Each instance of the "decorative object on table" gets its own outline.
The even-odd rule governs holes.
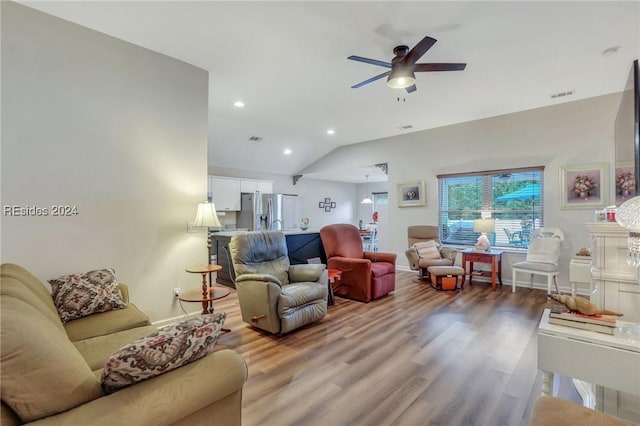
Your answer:
[[[616,164],[615,172],[615,200],[616,204],[620,204],[633,197],[638,194],[635,193],[635,179],[633,165],[631,162],[623,162]]]
[[[362,201],[361,200],[361,204],[373,204],[373,200],[370,198],[369,194],[370,194],[369,190],[369,186],[368,182],[369,174],[365,175],[366,179],[366,194]]]
[[[610,315],[587,315],[579,313],[570,312],[566,306],[562,305],[554,305],[550,307],[549,323],[569,327],[599,332],[607,334],[614,335],[614,331],[617,326],[616,316]]]
[[[616,220],[619,225],[629,230],[629,235],[627,240],[628,244],[627,263],[632,266],[640,266],[640,196],[636,196],[623,203],[617,210]],[[640,267],[638,273],[640,276]]]
[[[617,210],[615,205],[611,205],[613,206],[608,206],[604,209],[605,215],[605,220],[608,222],[615,222],[616,220],[616,212]]]
[[[398,204],[399,207],[424,206],[426,205],[426,195],[424,181],[418,181],[416,182],[402,183],[398,185],[398,195],[399,199]]]
[[[215,204],[211,202],[199,203],[198,206],[197,211],[193,226],[196,227],[206,228],[207,234],[207,262],[210,262],[209,253],[211,246],[211,237],[209,233],[208,228],[220,228],[222,227],[215,209]]]
[[[324,201],[320,201],[319,204],[319,208],[324,209],[325,212],[329,212],[337,206],[336,202],[331,201],[331,198],[325,198]]]
[[[578,256],[591,256],[591,252],[589,248],[587,247],[583,247],[579,249],[579,251],[575,254]]]
[[[473,228],[474,232],[480,232],[481,234],[478,238],[474,248],[477,250],[484,251],[488,251],[491,245],[487,234],[494,232],[495,223],[493,219],[476,219],[473,223]]]
[[[558,294],[551,294],[550,297],[566,306],[571,312],[578,312],[585,315],[608,315],[623,316],[623,314],[598,307],[598,306],[581,297],[575,297]]]
[[[604,207],[607,201],[608,180],[609,168],[608,163],[599,163],[595,164],[590,164],[560,167],[561,203],[561,209],[578,209],[585,208]]]
[[[303,217],[301,220],[300,225],[300,229],[304,231],[308,229],[309,227],[309,223],[310,221],[308,217]]]
[[[379,218],[379,214],[378,211],[374,211],[372,214],[372,219],[374,223],[377,223]]]

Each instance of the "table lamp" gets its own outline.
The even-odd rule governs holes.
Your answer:
[[[207,228],[207,246],[208,250],[207,259],[209,258],[209,251],[211,248],[211,238],[208,231],[208,228],[218,228],[223,227],[219,220],[216,212],[214,203],[205,202],[198,205],[197,211],[193,226],[196,227],[202,227]],[[209,263],[208,259],[207,263]]]
[[[490,242],[487,233],[494,232],[494,219],[476,219],[473,223],[473,231],[482,233],[478,238],[475,247],[476,250],[487,251],[490,249]]]

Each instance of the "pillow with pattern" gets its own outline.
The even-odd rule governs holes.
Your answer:
[[[72,274],[59,277],[48,281],[51,286],[53,299],[62,321],[66,322],[96,313],[126,308],[126,304],[120,294],[114,269],[106,268],[79,274]]]
[[[137,340],[113,353],[107,359],[101,379],[102,388],[107,393],[112,393],[128,386],[162,374],[197,360],[210,353],[219,336],[227,313],[207,314],[172,325],[161,328],[154,332]]]

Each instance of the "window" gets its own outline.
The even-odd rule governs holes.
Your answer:
[[[372,193],[373,199],[373,211],[377,211],[379,210],[378,206],[384,204],[384,205],[388,204],[388,193],[386,192],[374,192]]]
[[[480,234],[474,231],[474,219],[493,218],[495,226],[493,233],[487,234],[493,247],[513,247],[528,248],[531,230],[543,227],[543,184],[544,166],[518,169],[442,175],[437,176],[439,185],[439,221],[442,243],[473,245]]]

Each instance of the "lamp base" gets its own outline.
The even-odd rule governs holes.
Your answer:
[[[486,234],[482,233],[478,238],[477,242],[475,245],[475,250],[482,251],[489,251],[490,249],[490,242]]]

